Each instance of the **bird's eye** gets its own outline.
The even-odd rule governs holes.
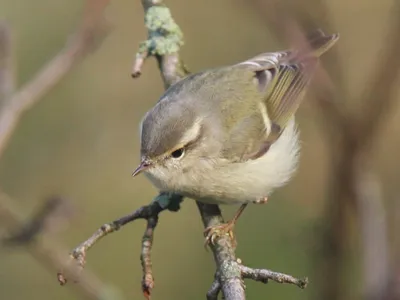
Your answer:
[[[184,148],[180,148],[176,150],[171,153],[171,157],[177,159],[182,158],[185,152]]]

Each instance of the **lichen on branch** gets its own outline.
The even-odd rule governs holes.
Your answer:
[[[144,62],[147,57],[152,56],[162,57],[178,53],[181,47],[184,45],[183,34],[180,28],[173,18],[168,7],[160,1],[142,0],[145,13],[144,22],[148,32],[148,38],[140,43],[138,51],[136,54],[136,59],[132,71],[132,77],[136,78],[141,75],[141,69]]]

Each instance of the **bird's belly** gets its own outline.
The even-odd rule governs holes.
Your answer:
[[[278,188],[286,184],[290,179],[297,168],[299,157],[298,158],[299,146],[298,136],[293,119],[277,142],[270,148],[268,152],[258,159],[239,163],[227,163],[219,166],[207,172],[201,172],[202,176],[194,176],[193,180],[185,177],[184,181],[188,180],[187,184],[182,185],[190,188],[187,189],[183,188],[185,194],[190,197],[205,203],[226,204],[236,204],[253,202],[264,198],[270,195],[274,189]]]
[[[183,191],[189,197],[204,203],[213,204],[240,204],[254,202],[268,196],[276,186],[271,184],[266,179],[261,176],[258,176],[258,169],[253,172],[245,172],[248,171],[239,167],[234,173],[231,167],[228,173],[221,170],[209,174],[209,178],[202,181],[204,183],[196,189],[189,191]],[[235,176],[240,174],[240,176]]]

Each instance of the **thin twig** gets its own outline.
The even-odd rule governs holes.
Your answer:
[[[144,233],[142,240],[142,245],[141,260],[143,273],[142,284],[142,290],[146,298],[150,299],[152,290],[154,286],[154,279],[152,269],[151,252],[155,227],[157,226],[158,220],[158,214],[147,219],[147,227]]]
[[[179,57],[179,52],[184,43],[183,38],[183,34],[180,28],[172,17],[171,13],[168,7],[164,4],[162,0],[141,0],[145,15],[144,21],[148,32],[148,39],[140,43],[132,71],[132,77],[136,78],[140,76],[142,67],[145,61],[148,57],[153,56],[157,58],[158,63],[164,83],[166,88],[179,80],[188,73],[186,68],[181,61]]]
[[[142,290],[146,298],[150,298],[152,288],[154,287],[154,279],[152,273],[151,253],[154,231],[157,225],[159,212],[160,213],[165,210],[178,211],[180,207],[180,202],[183,200],[181,196],[177,195],[173,195],[166,193],[160,193],[150,204],[141,207],[130,214],[116,220],[110,223],[105,224],[98,229],[94,234],[71,251],[71,255],[72,261],[76,260],[81,270],[83,269],[86,263],[86,258],[88,250],[93,246],[101,239],[107,235],[118,230],[125,225],[139,219],[143,219],[147,220],[147,226],[142,239],[141,263],[143,271]],[[61,271],[58,275],[59,282],[63,285],[67,282],[67,278]]]
[[[147,219],[147,226],[142,241],[142,249],[141,258],[143,273],[142,289],[145,296],[149,298],[152,289],[154,285],[153,275],[152,277],[151,250],[154,230],[157,224],[159,213],[164,210],[157,201],[155,201],[150,204],[141,207],[132,213],[114,221],[103,225],[89,238],[72,250],[71,255],[73,259],[77,261],[81,269],[86,265],[86,255],[88,250],[102,238],[109,234],[119,230],[123,226],[138,219]],[[67,281],[67,280],[63,273],[58,273],[58,280],[63,286]]]
[[[250,279],[264,283],[268,283],[268,280],[272,280],[278,283],[286,283],[295,285],[302,289],[306,287],[308,283],[308,277],[300,279],[294,277],[290,275],[285,274],[264,269],[256,269],[250,268],[242,265],[240,266],[243,278]]]
[[[162,209],[156,201],[148,205],[141,207],[132,213],[128,215],[118,219],[110,223],[105,224],[100,227],[94,234],[82,243],[72,250],[71,256],[78,261],[83,268],[86,262],[85,259],[87,251],[102,238],[109,234],[114,232],[118,230],[123,226],[129,223],[138,219],[148,219],[158,215],[158,213],[162,211]]]

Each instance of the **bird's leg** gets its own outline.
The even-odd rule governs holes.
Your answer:
[[[214,245],[215,239],[218,237],[225,235],[229,235],[232,241],[233,246],[236,247],[236,240],[233,232],[234,226],[248,204],[246,203],[247,204],[242,204],[232,219],[226,223],[220,225],[212,226],[211,226],[205,229],[204,233],[205,237],[205,246],[209,245],[210,244]]]

